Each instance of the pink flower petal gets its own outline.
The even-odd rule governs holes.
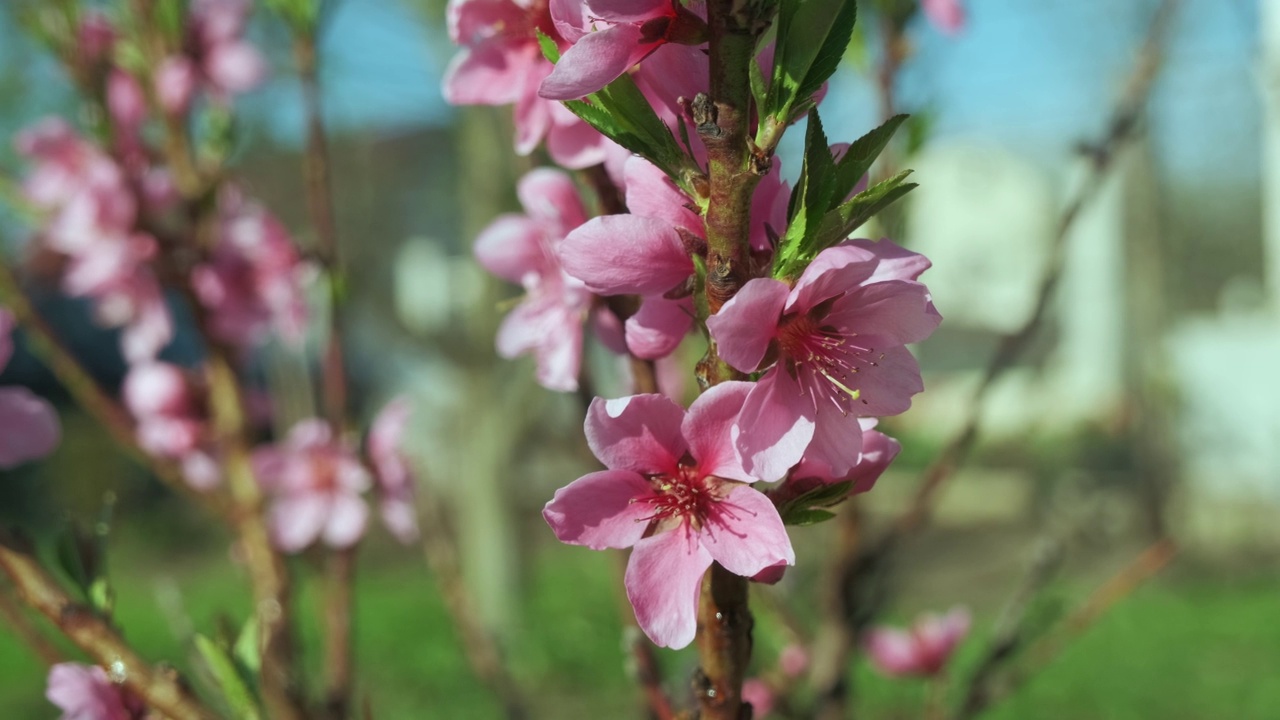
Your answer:
[[[589,221],[569,234],[560,245],[559,254],[564,270],[570,275],[582,281],[591,291],[606,295],[629,294],[653,295],[662,294],[683,283],[694,271],[694,266],[674,229],[666,222],[627,214],[599,217]]]
[[[689,444],[690,452],[697,461],[700,472],[722,478],[750,483],[757,479],[744,470],[733,443],[733,429],[748,395],[755,386],[748,382],[724,382],[709,389],[693,402],[683,420],[681,431]]]
[[[528,274],[545,272],[548,261],[543,249],[542,231],[536,222],[522,215],[508,214],[500,216],[487,226],[477,237],[473,251],[479,264],[493,274],[515,283],[522,283]]]
[[[691,202],[658,167],[643,158],[637,156],[629,158],[624,166],[627,207],[632,214],[643,217],[662,220],[673,226],[684,228],[698,237],[705,237],[705,228],[701,217],[687,207]]]
[[[638,625],[657,646],[678,649],[686,646],[694,639],[697,624],[696,615],[703,574],[712,563],[712,557],[702,545],[690,536],[685,525],[639,541],[632,552],[624,578],[628,597],[635,611]]]
[[[287,553],[299,552],[313,543],[320,535],[327,523],[329,512],[330,498],[324,495],[308,493],[280,497],[271,506],[269,512],[269,524],[274,541],[281,550]]]
[[[777,324],[791,291],[784,282],[766,278],[757,278],[748,281],[717,313],[706,320],[707,329],[716,343],[720,357],[735,368],[743,372],[757,371],[775,335]]]
[[[61,431],[56,411],[47,401],[23,387],[2,387],[0,391],[0,468],[7,469],[45,456],[52,452],[60,441]]]
[[[652,488],[639,474],[625,470],[607,470],[588,474],[558,490],[553,498],[544,508],[543,517],[561,542],[589,547],[593,549],[620,548],[631,547],[641,540],[649,524],[645,519],[652,514],[652,506],[635,500],[654,494]]]
[[[580,120],[568,124],[553,123],[547,133],[547,152],[556,164],[569,169],[583,169],[607,162],[611,146],[617,147],[591,126]]]
[[[364,533],[367,524],[369,509],[366,503],[359,495],[343,493],[335,493],[332,497],[328,516],[323,533],[324,542],[330,547],[342,549],[350,547],[356,543]]]
[[[586,221],[586,214],[577,189],[570,177],[564,172],[548,168],[538,168],[523,176],[517,186],[517,194],[530,219],[550,225],[549,234],[562,237]]]
[[[862,438],[862,456],[848,479],[855,481],[850,493],[859,493],[871,491],[878,479],[901,451],[901,444],[893,438],[874,430],[864,430]]]
[[[906,249],[887,239],[872,241],[868,239],[853,239],[842,243],[865,249],[875,254],[880,259],[875,272],[866,282],[871,283],[894,279],[903,280],[915,280],[931,266],[931,261],[925,256]]]
[[[582,98],[601,89],[621,75],[655,48],[659,43],[642,42],[640,25],[621,24],[586,34],[565,51],[549,76],[543,82],[538,94],[543,98],[562,101]]]
[[[861,455],[861,429],[857,417],[851,414],[847,415],[829,401],[819,401],[816,408],[815,429],[814,436],[806,451],[805,456],[825,464],[836,477],[842,477],[850,472],[859,462]]]
[[[586,4],[591,16],[610,22],[620,23],[627,22],[640,23],[656,17],[673,15],[672,0],[587,0]]]
[[[897,629],[881,628],[870,631],[867,635],[865,645],[869,659],[874,667],[882,673],[889,676],[899,676],[916,671],[919,665],[914,641],[911,635]]]
[[[891,348],[876,356],[876,366],[863,367],[858,374],[860,397],[854,404],[860,407],[860,414],[879,417],[900,414],[910,408],[912,396],[922,391],[923,387],[918,364],[907,348],[899,346]]]
[[[610,470],[628,470],[642,474],[673,472],[688,448],[681,434],[681,426],[685,413],[681,407],[667,397],[657,394],[644,394],[610,400],[595,398],[588,409],[585,424],[585,432],[589,446],[597,458]]]
[[[856,288],[834,302],[827,317],[828,321],[839,326],[844,330],[863,337],[883,338],[886,345],[902,345],[923,341],[937,328],[941,320],[936,311],[930,312],[931,305],[927,288],[916,281],[889,280]]]
[[[743,461],[743,468],[753,476],[768,481],[780,480],[802,457],[814,434],[815,407],[796,382],[784,369],[776,367],[764,375],[748,396],[738,420],[739,433],[735,442]]]
[[[873,273],[877,264],[875,255],[868,250],[850,245],[839,245],[822,251],[804,271],[796,282],[793,293],[786,307],[786,312],[804,312],[831,298],[851,290],[867,280]]]
[[[711,519],[700,535],[700,541],[714,559],[731,572],[746,577],[750,577],[779,563],[794,565],[795,556],[783,522],[771,500],[763,494],[748,486],[737,486],[728,497],[717,505],[716,516]]]
[[[660,359],[674,352],[693,326],[694,318],[691,298],[672,300],[659,296],[650,296],[644,300],[639,310],[625,322],[626,346],[635,356],[646,359]]]

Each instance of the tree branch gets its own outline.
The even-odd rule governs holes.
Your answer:
[[[23,601],[49,619],[59,630],[128,688],[144,700],[151,709],[175,720],[214,720],[219,716],[200,703],[173,671],[152,667],[137,654],[105,620],[87,608],[73,601],[50,575],[44,571],[28,547],[4,531],[0,531],[0,567],[10,578]]]

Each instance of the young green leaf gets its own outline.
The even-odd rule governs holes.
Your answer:
[[[896,131],[910,116],[903,114],[898,114],[852,143],[836,167],[836,190],[838,197],[843,198],[851,192],[861,178],[865,175],[882,152]]]
[[[210,673],[234,717],[249,720],[257,720],[261,717],[256,700],[242,669],[224,647],[203,635],[197,634],[194,639],[196,648]]]
[[[784,524],[788,525],[803,526],[812,525],[827,521],[835,517],[834,513],[824,510],[819,509],[797,508],[782,516]]]

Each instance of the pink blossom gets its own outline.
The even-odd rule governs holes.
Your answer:
[[[197,69],[192,61],[185,56],[176,55],[165,58],[156,69],[153,79],[157,101],[163,110],[172,115],[182,115],[187,111],[198,87],[199,78]]]
[[[119,69],[114,69],[108,74],[106,89],[106,104],[112,119],[123,133],[135,134],[145,121],[147,111],[146,98],[141,85],[134,76]]]
[[[318,540],[333,548],[346,548],[355,544],[364,533],[369,510],[361,494],[371,487],[370,477],[349,444],[335,437],[328,423],[319,419],[307,419],[295,425],[283,442],[256,449],[252,456],[253,469],[258,480],[271,499],[269,522],[275,543],[284,552],[299,552]]]
[[[116,39],[116,29],[108,17],[100,11],[95,9],[87,9],[81,14],[77,31],[78,53],[84,58],[92,62],[104,59],[112,49]]]
[[[449,63],[443,83],[445,101],[455,105],[515,105],[516,149],[520,155],[529,155],[545,138],[549,154],[558,165],[573,169],[589,167],[626,154],[620,147],[609,141],[558,103],[538,97],[538,88],[554,67],[543,56],[534,30],[540,30],[558,42],[564,43],[552,22],[547,0],[450,0],[446,14],[451,40],[464,47]]]
[[[693,310],[688,288],[694,272],[693,245],[705,239],[705,226],[691,199],[682,193],[661,170],[642,158],[632,157],[625,165],[626,202],[631,213],[596,217],[568,234],[558,252],[566,272],[582,281],[589,290],[604,295],[637,294],[645,298],[639,311],[626,322],[626,343],[633,354],[650,360],[670,354],[693,325]],[[758,249],[768,245],[766,224],[776,228],[785,225],[785,185],[775,171],[764,178],[753,201],[752,243]]]
[[[141,700],[120,685],[113,683],[101,667],[68,662],[51,666],[47,681],[46,698],[62,711],[61,720],[139,720],[148,714]]]
[[[751,280],[706,324],[723,360],[743,372],[765,371],[746,401],[738,421],[737,446],[748,469],[766,479],[779,479],[804,456],[825,464],[834,475],[850,473],[861,456],[859,417],[899,414],[909,408],[911,396],[923,389],[918,366],[905,345],[925,339],[941,321],[926,287],[914,279],[929,266],[927,259],[887,241],[851,240],[821,252],[792,286],[766,277]]]
[[[27,199],[50,215],[40,237],[52,249],[70,257],[62,287],[69,295],[93,298],[98,321],[109,327],[122,327],[122,347],[128,360],[137,361],[152,357],[172,339],[173,326],[158,282],[149,264],[155,253],[155,239],[135,230],[138,202],[123,169],[97,147],[78,136],[66,122],[52,117],[18,135],[17,149],[35,163],[23,186]]]
[[[477,238],[474,251],[479,263],[493,274],[523,286],[527,295],[502,323],[497,335],[497,348],[500,355],[509,358],[531,352],[536,358],[538,382],[549,389],[560,391],[576,390],[582,357],[583,325],[594,299],[579,281],[567,275],[561,267],[557,249],[567,234],[584,222],[586,214],[571,179],[562,172],[549,169],[535,169],[522,178],[516,190],[526,214],[507,214],[496,219]]]
[[[555,100],[569,100],[583,97],[599,90],[669,41],[695,45],[705,41],[705,21],[683,7],[678,0],[552,0],[551,13],[560,34],[572,44],[561,56],[553,71],[542,83],[539,93],[542,97]]]
[[[869,631],[865,640],[865,647],[872,664],[883,674],[893,677],[913,675],[918,676],[935,676],[943,669],[955,648],[968,632],[970,625],[970,615],[964,608],[958,607],[941,616],[930,613],[920,616],[911,628],[905,630],[887,627],[876,628]]]
[[[808,651],[801,645],[794,642],[784,647],[779,656],[779,667],[784,676],[792,678],[798,677],[810,666],[810,657]]]
[[[251,7],[249,0],[193,0],[190,9],[188,44],[198,70],[207,88],[216,100],[224,101],[231,95],[247,92],[261,83],[267,74],[266,62],[259,51],[242,37]]]
[[[122,400],[136,421],[135,432],[140,448],[158,457],[178,460],[184,469],[184,475],[191,486],[200,490],[210,489],[220,483],[220,473],[212,456],[211,441],[203,398],[198,397],[187,374],[178,366],[166,362],[151,361],[132,364],[122,386]]]
[[[212,332],[221,340],[243,347],[261,343],[272,329],[290,342],[300,342],[304,331],[308,312],[304,286],[310,272],[283,225],[260,205],[232,197],[225,200],[218,242],[209,260],[193,270],[192,283],[197,296],[209,312]]]
[[[749,678],[743,682],[742,693],[742,699],[752,707],[751,717],[755,720],[759,720],[766,717],[772,712],[775,702],[775,692],[768,682],[760,678]]]
[[[656,645],[681,648],[693,640],[702,576],[714,560],[733,573],[749,577],[777,563],[794,564],[794,553],[780,517],[769,498],[748,485],[756,479],[743,470],[731,442],[732,423],[749,389],[748,382],[719,384],[696,399],[687,412],[665,396],[654,394],[611,400],[595,399],[588,410],[585,427],[588,444],[607,469],[586,475],[558,491],[542,512],[560,541],[597,549],[634,547],[623,582],[641,628]]]
[[[8,469],[32,460],[38,459],[51,453],[60,441],[60,427],[56,411],[47,401],[23,387],[0,387],[0,469]],[[13,352],[12,332],[16,324],[13,315],[6,309],[0,307],[0,372],[8,364]]]
[[[966,21],[966,13],[960,0],[921,0],[921,8],[929,22],[944,34],[955,36],[963,30]]]
[[[806,457],[791,471],[787,480],[773,495],[775,502],[780,503],[826,485],[843,482],[852,483],[848,494],[858,494],[870,491],[879,478],[900,452],[901,446],[898,441],[874,429],[878,421],[872,418],[857,418],[861,435],[860,456],[852,468],[844,473],[837,473],[823,460]]]
[[[414,494],[415,478],[411,467],[401,448],[412,410],[407,397],[400,396],[388,403],[373,421],[367,437],[367,452],[374,471],[374,478],[380,497],[379,509],[387,529],[401,542],[408,545],[416,540],[419,532]]]

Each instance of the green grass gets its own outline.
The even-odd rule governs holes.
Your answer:
[[[1203,577],[1169,579],[1147,586],[1107,615],[1018,693],[985,717],[997,720],[1040,718],[1123,720],[1275,719],[1280,703],[1280,623],[1276,622],[1280,580],[1210,580]],[[546,545],[529,560],[519,617],[509,650],[521,680],[533,690],[536,717],[637,717],[636,692],[626,677],[613,557],[576,548]],[[499,718],[500,712],[490,693],[469,673],[441,599],[415,552],[377,549],[363,566],[357,597],[358,654],[364,691],[378,720],[429,718]],[[167,543],[120,542],[113,559],[118,584],[117,620],[142,653],[190,669],[187,625],[210,633],[221,618],[242,619],[248,610],[241,578],[223,552],[193,553],[178,565],[160,560]],[[11,718],[55,717],[55,710],[42,699],[44,670],[10,635],[0,632],[0,705]],[[920,681],[881,679],[862,662],[854,669],[860,718],[918,718],[926,687]],[[695,661],[691,652],[661,652],[670,688],[679,693]],[[974,634],[961,652],[954,675],[962,680],[980,647],[991,614],[980,611]],[[313,581],[299,586],[305,628],[314,628],[314,613],[320,599]],[[760,618],[761,656],[777,645],[769,617]],[[313,629],[301,636],[313,667],[319,641]]]

